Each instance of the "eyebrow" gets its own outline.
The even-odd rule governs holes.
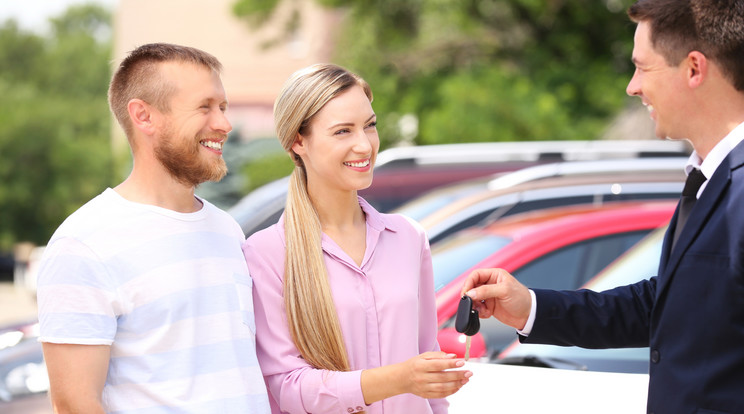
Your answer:
[[[209,104],[216,103],[219,105],[225,105],[225,106],[229,105],[227,99],[222,99],[211,97],[205,97],[199,102],[202,103],[207,103]]]
[[[330,130],[343,126],[352,126],[355,124],[352,122],[343,122],[341,123],[335,124],[329,127],[328,130]],[[376,114],[373,113],[364,123],[366,123],[376,117]]]

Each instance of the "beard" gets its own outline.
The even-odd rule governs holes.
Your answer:
[[[160,135],[158,144],[155,148],[155,157],[178,182],[194,187],[204,182],[211,181],[220,181],[226,174],[228,169],[222,156],[212,161],[201,158],[201,146],[199,142],[207,138],[207,134],[201,134],[191,139],[176,135],[174,129],[169,124]],[[223,134],[216,134],[223,139],[228,138]],[[208,136],[215,139],[215,133]]]

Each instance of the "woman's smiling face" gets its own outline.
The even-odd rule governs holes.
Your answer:
[[[361,86],[353,86],[328,102],[313,118],[305,135],[299,135],[292,148],[303,160],[307,174],[308,187],[311,192],[319,191],[355,191],[369,187],[372,182],[374,164],[379,147],[379,139],[376,127],[376,116],[369,100]]]

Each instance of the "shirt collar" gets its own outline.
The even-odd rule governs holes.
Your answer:
[[[380,213],[365,200],[361,196],[358,197],[359,203],[366,216],[367,225],[380,232],[386,229],[394,232],[398,231],[397,225],[388,218],[387,216]]]
[[[696,151],[693,151],[685,167],[685,172],[688,173],[694,168],[699,168],[707,180],[710,179],[716,170],[727,156],[738,144],[744,140],[744,122],[732,130],[729,134],[716,144],[703,161]]]
[[[386,229],[396,233],[399,229],[397,224],[389,219],[386,215],[380,213],[365,200],[360,195],[358,199],[361,207],[365,214],[367,225],[379,232],[381,232]],[[285,216],[282,212],[277,224],[283,240],[284,240],[284,229],[285,231],[284,220]]]

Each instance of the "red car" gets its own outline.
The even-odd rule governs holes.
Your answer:
[[[601,206],[575,206],[549,209],[516,215],[498,220],[487,227],[461,233],[437,246],[432,252],[435,275],[435,285],[445,285],[436,292],[437,313],[440,330],[438,338],[442,350],[460,355],[464,354],[465,337],[454,330],[454,317],[460,298],[460,291],[465,278],[473,269],[500,267],[510,272],[528,287],[559,289],[578,289],[652,230],[666,224],[673,214],[676,201],[610,202]],[[478,357],[501,350],[515,338],[514,329],[497,322],[481,324],[481,331],[472,338],[471,357]],[[437,272],[444,267],[453,267],[462,269],[453,277]]]

